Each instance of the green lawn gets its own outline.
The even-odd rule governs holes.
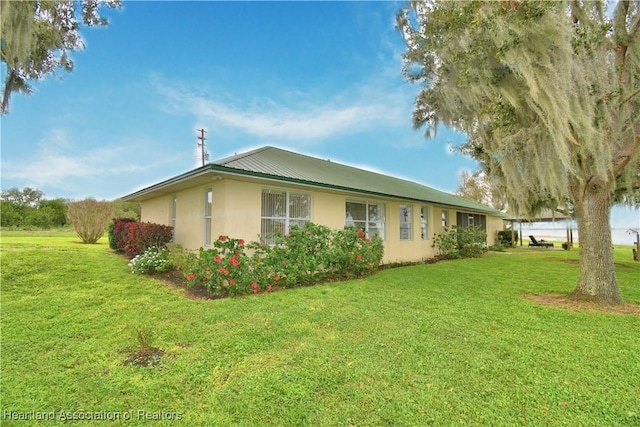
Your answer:
[[[56,421],[41,421],[41,426],[59,423],[60,410],[79,416],[121,417],[108,425],[144,425],[144,416],[164,418],[160,425],[407,425],[524,425],[609,426],[640,425],[640,316],[573,311],[537,305],[522,296],[529,293],[571,292],[578,277],[577,252],[525,249],[488,254],[483,258],[384,270],[370,278],[231,299],[195,300],[184,298],[184,292],[153,279],[130,274],[126,260],[111,253],[104,238],[98,245],[82,245],[71,232],[3,232],[1,246],[2,295],[1,306],[1,408],[3,425],[39,424],[10,419],[12,412],[35,416],[55,411]],[[155,345],[166,352],[159,367],[122,365],[136,343],[131,330],[144,324],[155,331]],[[630,248],[616,249],[619,285],[625,301],[640,303],[640,263],[633,263]],[[96,425],[96,421],[80,421],[73,425]]]

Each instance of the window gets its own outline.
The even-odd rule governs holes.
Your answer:
[[[424,240],[428,240],[429,238],[428,222],[429,220],[429,210],[428,206],[422,206],[421,209],[421,239]]]
[[[448,215],[448,211],[446,210],[442,210],[441,219],[442,217],[442,226],[443,228],[447,228],[449,225]]]
[[[412,205],[400,205],[399,209],[400,223],[400,240],[412,240]]]
[[[481,229],[486,231],[486,216],[479,214],[474,214],[463,212],[457,212],[456,219],[457,217],[457,228],[464,228],[476,226],[479,226]]]
[[[381,203],[358,202],[352,201],[346,201],[346,214],[345,225],[348,227],[352,226],[364,230],[367,236],[372,237],[377,235],[383,239],[385,238],[385,216],[386,214],[385,205]]]
[[[211,223],[212,211],[212,189],[207,189],[205,193],[204,208],[204,225],[203,230],[204,238],[203,240],[204,246],[211,246],[212,222]]]
[[[170,213],[170,225],[173,229],[173,234],[172,241],[175,242],[176,221],[177,209],[177,198],[176,196],[172,196],[171,200]]]
[[[293,225],[301,227],[307,222],[311,220],[311,197],[309,194],[292,192],[277,190],[263,189],[262,193],[261,222],[261,237],[263,241],[270,244],[274,243],[276,234],[287,234]]]

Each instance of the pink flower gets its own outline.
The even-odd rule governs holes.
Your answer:
[[[253,289],[259,288],[258,287],[258,286],[257,282],[253,282],[252,285]]]
[[[371,239],[367,237],[365,240],[368,244],[369,243],[371,242]]]
[[[214,260],[215,260],[215,262],[219,263],[221,262],[221,258],[218,254],[218,256],[216,256]]]
[[[232,256],[230,259],[231,264],[235,267],[239,265],[239,261],[234,257],[236,256]]]
[[[276,275],[275,280],[275,281],[279,281],[281,277],[279,276],[281,275]]]
[[[195,278],[195,274],[196,273],[192,272],[186,277],[187,281],[190,281],[194,279]]]
[[[234,279],[230,279],[229,281],[230,285],[234,285],[236,284],[236,280]]]
[[[254,288],[253,291],[254,295],[255,294],[259,293],[259,289],[258,288]]]
[[[224,269],[226,268],[221,267],[218,271],[226,276],[227,275],[229,274],[228,270]]]
[[[311,235],[311,232],[310,231],[306,231],[306,235]]]
[[[271,292],[272,290],[272,286],[269,284],[266,289],[268,291],[266,292]]]
[[[238,244],[242,246],[243,245],[245,244],[245,241],[242,239],[241,238],[238,242]]]

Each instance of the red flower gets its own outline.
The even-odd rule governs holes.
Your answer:
[[[230,279],[229,282],[230,285],[234,285],[236,284],[236,280],[234,279]]]
[[[366,238],[365,240],[368,244],[369,242],[370,244],[371,240],[370,238]]]
[[[255,294],[259,293],[259,289],[258,288],[254,288],[253,291],[254,295]]]
[[[258,288],[258,286],[257,282],[253,282],[252,285],[252,286],[254,289]]]
[[[279,276],[281,275],[276,275],[275,280],[275,281],[279,281],[281,277]]]
[[[221,257],[218,255],[217,255],[214,260],[216,261],[214,262],[220,263],[221,261]]]
[[[363,258],[361,254],[358,254],[356,258],[356,261],[362,261],[362,257]]]
[[[230,259],[231,264],[235,267],[239,265],[239,261],[234,257],[236,256],[232,256]]]
[[[187,281],[190,281],[194,279],[195,278],[195,274],[196,273],[192,272],[186,277]]]
[[[222,235],[220,235],[218,240],[222,242],[225,242],[227,239],[227,237]]]
[[[266,289],[268,291],[266,292],[271,292],[272,290],[272,286],[269,284]]]
[[[238,244],[242,246],[243,245],[245,244],[245,241],[242,239],[241,238],[238,242]]]
[[[224,269],[226,268],[221,267],[218,271],[226,276],[227,275],[229,274],[228,270]]]
[[[360,238],[364,238],[365,237],[364,232],[362,229],[358,229],[358,234]]]

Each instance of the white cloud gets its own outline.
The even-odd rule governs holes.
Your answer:
[[[282,94],[290,103],[283,104],[271,99],[263,99],[244,106],[240,103],[224,102],[214,98],[196,94],[183,87],[177,88],[164,86],[159,89],[168,99],[168,104],[181,113],[187,112],[195,117],[199,123],[212,123],[217,127],[245,133],[261,139],[273,139],[303,143],[313,143],[339,135],[354,134],[368,130],[410,125],[409,119],[412,100],[405,91],[385,85],[380,85],[372,82],[352,89],[329,100],[316,99],[310,101],[307,94]]]
[[[26,185],[42,188],[51,186],[61,188],[78,185],[78,180],[86,180],[97,177],[108,177],[139,172],[148,169],[148,165],[142,166],[138,163],[122,161],[130,157],[131,151],[131,144],[123,144],[116,146],[106,146],[83,148],[74,142],[66,129],[58,128],[49,131],[37,144],[37,150],[27,158],[23,158],[18,161],[13,158],[11,162],[2,161],[2,170],[3,180],[10,180],[22,182]]]

